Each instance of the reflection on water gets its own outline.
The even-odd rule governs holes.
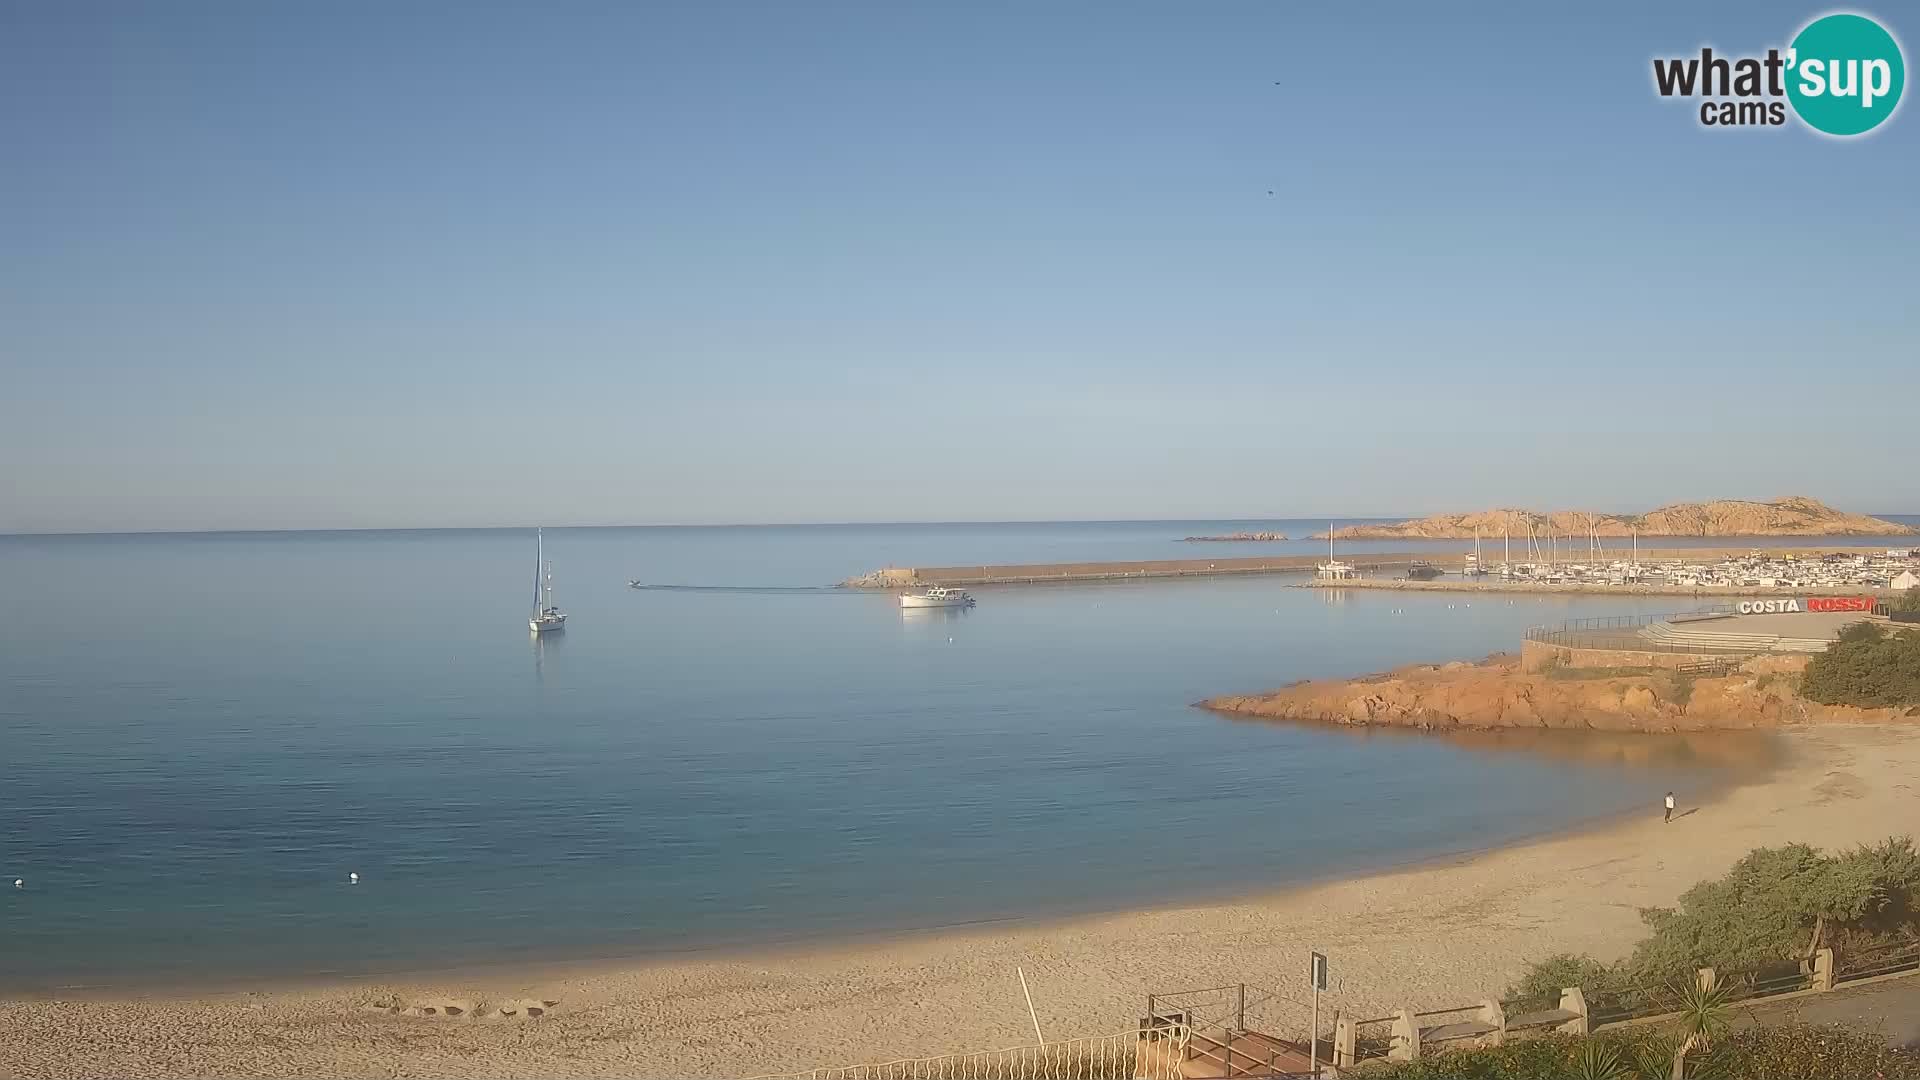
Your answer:
[[[565,639],[565,627],[545,633],[529,630],[536,683],[544,687],[545,663],[550,650],[557,655],[561,648]]]
[[[1447,745],[1490,754],[1510,754],[1590,765],[1638,768],[1730,770],[1748,776],[1772,770],[1784,759],[1784,749],[1774,733],[1750,730],[1676,733],[1652,733],[1551,729],[1537,727],[1433,732],[1399,727],[1328,724],[1313,726],[1339,732],[1355,740],[1444,740]],[[1220,714],[1235,722],[1258,724],[1292,724],[1296,722],[1234,714]]]
[[[968,616],[972,609],[967,607],[903,608],[898,609],[904,624],[945,624],[955,622]]]
[[[1216,694],[1511,650],[1529,623],[1670,610],[1672,598],[1545,596],[1520,606],[1457,603],[1458,595],[1294,589],[1284,580],[1245,577],[986,590],[977,609],[901,609],[889,594],[802,588],[889,563],[971,565],[1037,556],[1134,557],[1225,526],[548,530],[547,547],[568,570],[569,632],[526,637],[525,533],[510,531],[0,539],[0,594],[47,597],[35,621],[0,621],[0,864],[40,885],[0,908],[0,982],[12,987],[191,973],[340,971],[482,962],[502,956],[605,956],[1144,906],[1487,847],[1651,804],[1666,788],[1697,789],[1768,761],[1764,739],[1747,734],[1669,737],[1511,731],[1454,736],[1225,722],[1188,704]],[[632,589],[638,567],[655,581],[749,585],[751,589]],[[1291,819],[1314,807],[1314,829],[1238,827]],[[337,887],[349,869],[369,884]]]

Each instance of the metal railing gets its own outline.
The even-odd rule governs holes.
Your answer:
[[[1395,1048],[1397,1040],[1392,1030],[1397,1018],[1389,1016],[1355,1021],[1355,1063],[1387,1059]]]
[[[1842,954],[1836,957],[1835,970],[1835,983],[1841,983],[1883,975],[1920,970],[1920,943],[1902,943],[1856,953]]]
[[[1189,1059],[1206,1059],[1229,1075],[1275,1077],[1297,1075],[1286,1067],[1306,1055],[1305,1049],[1287,1044],[1285,1038],[1312,1025],[1307,1022],[1310,1006],[1288,996],[1250,984],[1242,983],[1148,996],[1148,1025],[1164,1020],[1182,1023],[1190,1029],[1185,1051]]]
[[[1813,972],[1806,966],[1795,967],[1781,965],[1730,975],[1723,980],[1729,987],[1728,1002],[1744,1002],[1813,989]]]
[[[1605,635],[1587,631],[1566,631],[1543,628],[1529,628],[1523,637],[1528,640],[1563,648],[1689,655],[1731,655],[1763,652],[1768,650],[1658,640],[1637,635]]]
[[[1589,1023],[1595,1027],[1661,1015],[1674,1011],[1679,997],[1672,988],[1664,986],[1652,987],[1632,987],[1622,990],[1596,994],[1589,998]]]

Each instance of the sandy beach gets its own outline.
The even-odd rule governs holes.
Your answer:
[[[1451,1007],[1500,991],[1528,959],[1567,949],[1616,958],[1642,934],[1636,908],[1663,904],[1756,846],[1801,840],[1830,848],[1879,839],[1909,823],[1920,782],[1920,726],[1849,726],[1786,730],[1787,764],[1770,776],[1713,798],[1666,826],[1653,806],[1644,818],[1458,860],[1221,903],[867,943],[638,965],[491,973],[216,994],[177,992],[110,999],[0,1000],[0,1076],[733,1076],[1017,1044],[1033,1037],[1014,968],[1025,969],[1041,1024],[1051,1038],[1110,1033],[1131,1027],[1149,993],[1244,981],[1290,991],[1299,986],[1309,948],[1329,953],[1335,988],[1326,1004],[1376,1016],[1398,1006]],[[1307,827],[1301,822],[1245,822],[1247,828]]]

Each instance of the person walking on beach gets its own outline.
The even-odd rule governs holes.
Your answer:
[[[1676,805],[1674,793],[1670,791],[1666,793],[1664,801],[1665,815],[1663,819],[1663,823],[1670,823],[1673,817],[1673,813]]]

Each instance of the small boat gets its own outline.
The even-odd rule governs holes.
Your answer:
[[[901,608],[931,608],[972,607],[976,600],[963,590],[949,588],[941,586],[933,586],[920,593],[905,593],[898,596]]]
[[[536,634],[563,630],[568,616],[553,605],[551,564],[543,560],[543,530],[536,529],[536,571],[534,581],[534,608],[529,620],[529,629]]]
[[[1462,571],[1463,575],[1472,578],[1486,576],[1488,572],[1481,559],[1480,550],[1480,537],[1476,530],[1475,537],[1475,549],[1465,555],[1464,565]]]
[[[1316,566],[1316,577],[1323,580],[1349,580],[1359,578],[1357,568],[1352,564],[1339,561],[1335,556],[1334,523],[1330,522],[1327,534],[1329,542],[1329,561]]]
[[[1443,571],[1426,561],[1415,561],[1410,565],[1406,576],[1408,580],[1425,581],[1432,580],[1439,577]]]

